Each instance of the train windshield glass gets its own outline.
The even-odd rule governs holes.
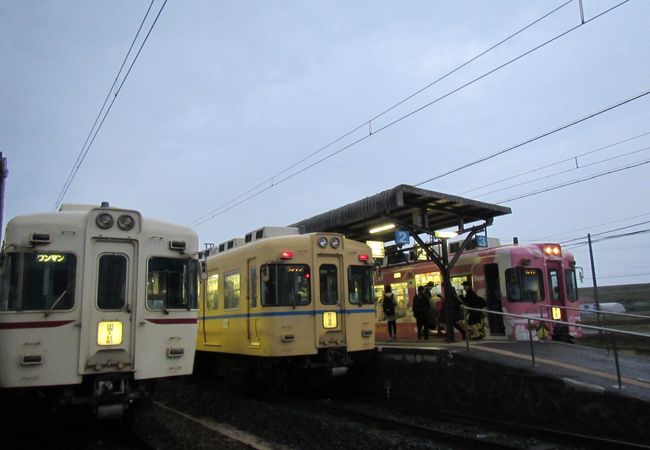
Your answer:
[[[76,258],[74,254],[64,253],[11,253],[6,257],[2,281],[0,305],[1,311],[55,310],[68,310],[74,306],[74,297]]]
[[[196,309],[196,280],[197,274],[195,261],[191,259],[185,259],[158,257],[151,257],[148,263],[147,294],[147,306],[151,309]]]
[[[270,264],[261,266],[262,288],[262,306],[300,306],[309,304],[311,301],[311,292],[310,273],[309,266],[300,264]]]
[[[544,296],[542,272],[538,269],[518,268],[506,270],[506,287],[508,300],[512,302],[535,302],[543,300]]]
[[[363,304],[373,304],[373,291],[372,278],[373,270],[371,267],[361,266],[350,266],[348,269],[348,291],[350,303],[362,305]]]
[[[565,282],[566,286],[567,298],[569,301],[574,302],[578,300],[578,292],[576,276],[575,270],[569,269],[565,271]]]

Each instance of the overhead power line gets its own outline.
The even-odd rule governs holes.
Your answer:
[[[57,209],[75,178],[77,173],[89,151],[115,101],[139,56],[166,4],[167,0],[164,1],[147,33],[142,42],[119,86],[115,89],[116,84],[136,42],[155,0],[152,0],[138,29],[127,53],[108,92],[103,104],[95,120],[78,156],[77,157],[53,207],[53,211]],[[106,109],[106,105],[111,94],[114,96]]]
[[[585,177],[538,190],[532,192],[496,202],[496,204],[501,204],[543,193],[549,192],[560,188],[572,185],[577,184],[597,178],[644,165],[650,163],[650,159],[603,172]]]
[[[503,178],[499,180],[476,187],[460,193],[459,195],[463,195],[472,192],[518,178],[532,173],[536,173],[542,170],[571,161],[575,161],[577,167],[578,165],[578,158],[596,153],[645,136],[650,135],[650,131],[604,146],[563,159],[546,165],[541,166],[513,175]],[[647,150],[650,146],[637,151],[638,152]],[[580,168],[587,167],[588,165],[580,166]],[[485,195],[496,191],[493,191],[488,193],[479,195]],[[608,160],[600,160],[604,162]]]
[[[198,226],[265,192],[278,185],[302,173],[350,148],[414,115],[490,75],[500,70],[555,41],[611,12],[631,0],[624,0],[599,14],[567,30],[537,46],[502,64],[478,77],[398,118],[383,126],[373,130],[372,123],[376,119],[456,71],[459,67],[376,116],[336,139],[278,173],[218,207],[190,222],[189,226]],[[312,157],[348,137],[367,126],[369,133],[363,136],[306,166],[278,180],[277,177],[298,166]],[[534,22],[515,33],[511,37],[528,28],[533,24],[550,15],[569,3],[569,1]],[[465,65],[486,53],[509,39],[508,37],[463,65]],[[416,185],[432,181],[431,179]],[[621,105],[615,105],[609,108],[614,108]],[[581,120],[587,120],[590,116]]]

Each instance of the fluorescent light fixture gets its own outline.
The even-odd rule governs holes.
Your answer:
[[[378,233],[392,229],[396,228],[395,227],[395,224],[390,223],[392,224],[387,224],[370,229],[369,232],[371,234]]]
[[[453,231],[435,231],[434,233],[435,237],[442,238],[451,238],[456,237],[458,236],[457,232]]]

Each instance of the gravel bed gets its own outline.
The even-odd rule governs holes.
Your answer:
[[[152,399],[152,404],[138,411],[135,426],[138,434],[146,436],[155,448],[203,449],[212,448],[235,449],[256,447],[302,449],[356,449],[361,448],[365,450],[393,448],[408,449],[460,449],[461,447],[442,444],[417,436],[407,436],[394,430],[382,430],[370,424],[353,421],[327,413],[318,413],[306,408],[271,403],[225,389],[200,386],[191,382],[187,379],[162,381]],[[226,424],[264,440],[266,445],[247,445],[228,438],[222,437],[207,428],[188,419],[182,418],[163,408],[155,407],[156,401],[196,418],[206,419],[213,423]]]

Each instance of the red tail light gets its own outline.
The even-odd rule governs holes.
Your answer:
[[[290,251],[285,251],[281,252],[280,258],[283,260],[288,260],[293,258],[293,253]]]
[[[365,254],[360,254],[358,257],[359,261],[362,261],[367,262],[369,259],[369,255]]]

